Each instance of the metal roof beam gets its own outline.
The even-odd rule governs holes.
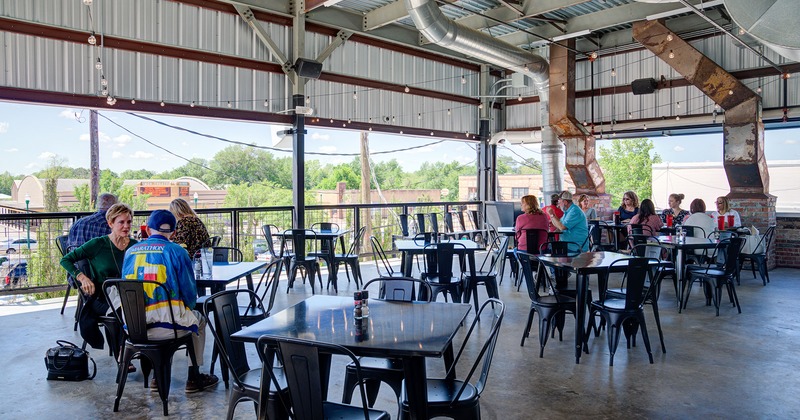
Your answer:
[[[368,31],[373,30],[402,19],[408,16],[407,9],[403,0],[399,0],[378,8],[366,13],[363,18],[363,30]]]

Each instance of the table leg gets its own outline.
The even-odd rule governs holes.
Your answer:
[[[683,268],[685,263],[684,256],[684,250],[680,246],[677,250],[676,261],[675,263],[676,275],[678,279],[679,289],[678,297],[679,313],[681,313],[685,294],[685,284]]]
[[[425,362],[425,357],[407,357],[403,359],[404,372],[406,383],[406,387],[410,418],[413,419],[428,419],[427,400],[427,382]]]
[[[401,255],[401,264],[403,276],[410,277],[412,272],[413,262],[413,257],[410,253],[403,251]]]
[[[448,372],[446,378],[450,380],[456,379],[456,373],[454,368],[451,370],[454,364],[454,352],[452,342],[450,342],[445,350],[443,354],[444,363],[446,372]]]
[[[585,324],[586,324],[586,312],[587,302],[586,302],[588,286],[588,276],[581,274],[579,271],[576,275],[576,316],[575,339],[575,354],[576,364],[579,364],[583,345]]]
[[[331,360],[332,357],[331,354],[321,353],[320,351],[319,356],[320,369],[321,385],[322,387],[321,392],[323,400],[326,401],[328,400],[328,391],[330,374]]]
[[[338,275],[337,271],[335,267],[335,238],[326,241],[328,246],[327,247],[328,278],[328,284],[333,283],[335,293],[338,292]]]

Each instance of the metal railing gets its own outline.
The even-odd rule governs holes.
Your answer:
[[[4,233],[7,239],[24,239],[28,236],[37,243],[30,251],[25,246],[12,254],[6,254],[6,248],[0,248],[0,256],[9,259],[0,266],[0,295],[57,292],[62,296],[66,288],[66,273],[59,263],[61,255],[55,243],[57,237],[67,233],[74,222],[92,212],[62,212],[58,213],[28,213],[0,214],[0,236]],[[305,215],[307,226],[320,222],[334,222],[344,229],[351,229],[353,233],[366,226],[367,230],[357,249],[364,256],[371,255],[368,238],[374,234],[388,250],[392,248],[392,239],[402,235],[397,215],[402,214],[429,213],[433,212],[443,214],[453,211],[462,211],[466,220],[470,221],[465,212],[469,210],[480,210],[482,202],[425,202],[378,204],[359,204],[307,206]],[[211,235],[221,237],[220,246],[231,246],[242,250],[245,260],[254,260],[261,249],[257,244],[265,242],[261,229],[264,224],[272,224],[285,229],[292,228],[293,206],[273,207],[200,209],[196,211]],[[138,231],[140,225],[144,225],[151,211],[135,211],[132,230]],[[15,278],[10,272],[14,266],[23,261],[27,263],[27,278]],[[444,231],[444,222],[440,220],[439,231]],[[469,227],[477,229],[472,223],[468,222]]]

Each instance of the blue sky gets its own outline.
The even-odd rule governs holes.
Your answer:
[[[0,102],[0,149],[4,157],[0,171],[8,171],[15,175],[32,173],[44,168],[53,156],[65,160],[67,165],[75,167],[89,167],[89,111],[85,109],[74,109]],[[185,161],[153,146],[101,117],[99,121],[101,168],[121,172],[127,169],[145,169],[161,171],[183,165]],[[372,156],[377,162],[394,158],[407,170],[416,170],[423,162],[454,161],[473,164],[475,158],[474,145],[466,143],[450,141],[428,146],[437,139],[395,136],[371,132],[370,137],[371,153],[420,146],[413,150]],[[121,112],[101,111],[103,115],[136,134],[186,159],[197,157],[209,159],[229,144],[221,141],[197,136],[165,127]],[[283,127],[269,125],[194,118],[146,115],[160,121],[228,139],[271,147],[275,133]],[[655,150],[665,162],[718,162],[722,159],[721,134],[710,135],[665,137],[655,138]],[[306,146],[307,152],[340,153],[358,154],[359,132],[343,130],[316,130],[310,127]],[[765,136],[767,160],[800,160],[800,130],[770,130]],[[512,146],[511,150],[524,157],[540,158],[538,146]],[[320,156],[308,155],[306,159],[318,159],[324,163],[338,163],[352,160],[354,156]],[[518,156],[501,146],[500,153],[521,160]],[[277,156],[289,156],[284,153],[272,152]],[[599,148],[609,142],[598,141]]]

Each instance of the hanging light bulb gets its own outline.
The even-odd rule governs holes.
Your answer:
[[[227,101],[227,107],[230,108],[232,107],[232,105],[230,101]]]
[[[679,100],[676,104],[677,108],[681,109],[679,108],[681,108],[681,104]]]
[[[461,78],[461,83],[462,85],[467,83],[465,76],[462,75]]]
[[[135,104],[136,103],[135,99],[131,99],[131,104]]]
[[[519,94],[517,100],[521,102],[523,99],[521,95],[522,94]]]
[[[632,112],[629,112],[628,115],[628,119],[631,119],[632,117]]]
[[[83,4],[87,6],[93,5],[92,4],[93,0],[83,0]]]
[[[673,40],[673,36],[672,34],[668,34],[666,38],[667,41],[671,41]]]
[[[617,73],[614,67],[613,69],[612,67],[611,72],[611,77],[616,77]]]
[[[598,55],[596,51],[593,51],[590,56],[591,59],[594,60],[598,58]]]
[[[371,116],[368,120],[369,123],[372,123],[372,118]]]
[[[97,60],[95,64],[95,68],[98,70],[102,70],[103,66],[101,62],[100,58],[97,58]]]
[[[676,56],[675,55],[673,51],[674,50],[670,50],[669,54],[668,55],[669,58],[672,59]]]
[[[431,131],[431,135],[433,135],[433,131]]]
[[[742,28],[739,28],[738,33],[739,35],[743,35],[747,32]]]
[[[480,109],[483,109],[484,106],[482,102],[478,105],[479,110]]]
[[[761,93],[762,91],[762,87],[759,85],[757,88],[757,93]]]
[[[451,115],[451,109],[447,109],[447,114],[448,116]]]
[[[269,100],[264,100],[263,106],[267,108],[269,107]]]
[[[160,103],[161,108],[162,107],[166,106],[165,105],[165,104],[162,100]]]
[[[310,104],[311,100],[310,96],[307,96],[306,99],[306,104]]]
[[[647,130],[647,128],[646,124],[643,124],[643,130]]]
[[[347,123],[350,124],[351,123],[351,119],[349,118],[348,117]]]
[[[729,90],[728,94],[731,95],[735,94],[734,93],[734,91],[733,90]]]
[[[108,82],[102,74],[101,76],[101,85],[104,86],[108,86]]]
[[[112,105],[114,100],[114,98],[110,96],[108,96],[107,99],[107,103],[108,105]]]
[[[403,134],[403,133],[402,129],[399,133],[399,134]]]
[[[405,93],[409,93],[410,91],[410,89],[408,85],[405,85],[404,90]]]
[[[342,127],[346,127],[347,126],[345,122],[344,124],[343,122]]]
[[[87,40],[90,45],[96,45],[97,41],[96,37],[94,32],[92,32],[90,36],[89,36]]]
[[[464,133],[464,137],[469,137],[469,131],[465,131]]]
[[[566,90],[566,86],[565,83],[562,83],[561,86],[561,90],[564,91]]]
[[[783,79],[789,79],[791,76],[791,74],[787,72],[788,73],[784,73],[782,76]]]
[[[714,103],[716,104],[714,104],[714,109],[717,110],[720,108],[719,104]]]
[[[421,120],[422,118],[422,114],[420,113],[418,113],[418,120]]]
[[[392,122],[394,123],[396,121],[396,117],[394,116],[392,116]]]
[[[190,105],[190,107],[194,108],[195,106],[195,101],[192,101]]]
[[[107,88],[103,87],[105,88],[102,88],[101,93],[102,96],[107,96],[109,92]]]
[[[680,120],[680,116],[678,115],[677,114],[675,118],[677,122],[678,121]]]
[[[371,127],[369,127],[369,131],[372,131],[374,129]]]
[[[353,96],[352,96],[354,100],[357,100],[358,98],[357,92],[355,90],[353,93]]]
[[[335,121],[332,119],[330,119],[329,122],[332,123]]]
[[[585,128],[588,124],[586,120],[584,120],[582,124],[583,124],[583,125]]]

